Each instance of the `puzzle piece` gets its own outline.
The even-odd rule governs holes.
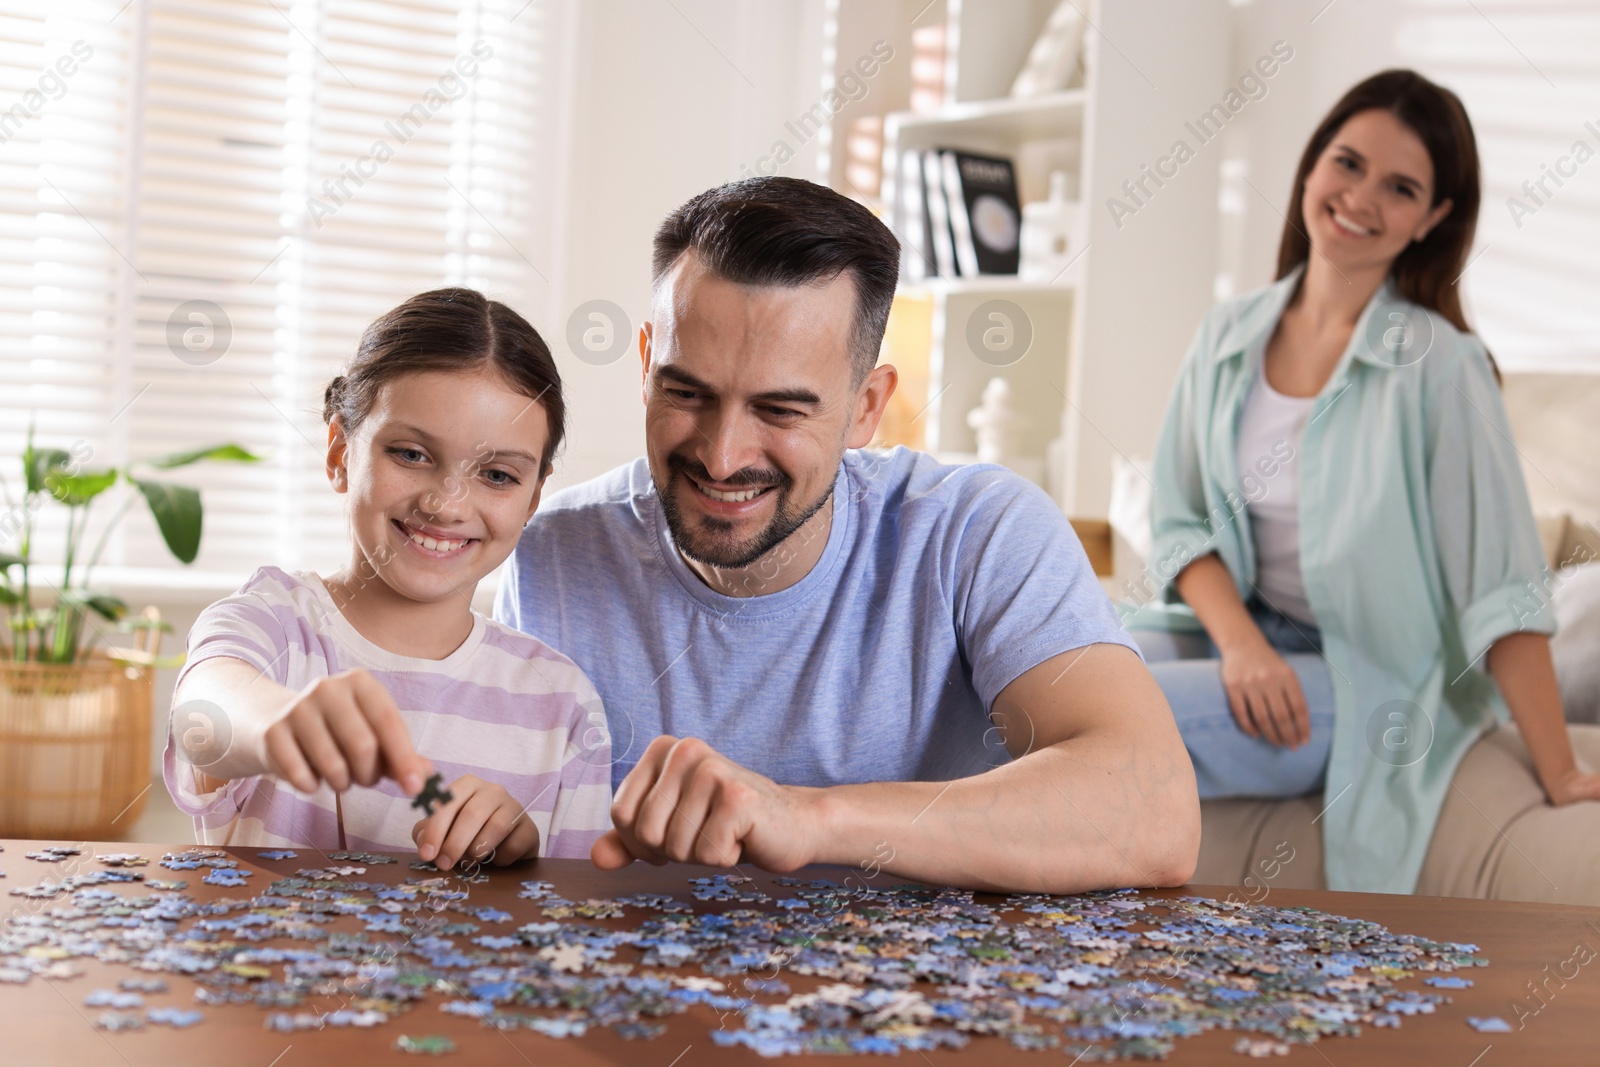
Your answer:
[[[442,785],[442,774],[434,773],[427,780],[423,788],[413,799],[409,805],[421,809],[427,817],[433,814],[436,805],[450,803],[454,798],[450,790]]]
[[[456,1046],[453,1040],[446,1036],[436,1035],[414,1038],[407,1035],[400,1035],[395,1044],[396,1049],[410,1053],[438,1055],[455,1051]]]
[[[1512,1032],[1512,1027],[1507,1021],[1499,1017],[1469,1017],[1467,1021],[1472,1028],[1479,1032],[1488,1033],[1507,1033]]]

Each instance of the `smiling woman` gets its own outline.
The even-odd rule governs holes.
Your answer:
[[[1194,762],[1202,798],[1296,796],[1320,791],[1330,798],[1321,816],[1331,889],[1412,892],[1453,775],[1470,747],[1508,717],[1517,721],[1545,793],[1556,805],[1600,796],[1600,777],[1579,772],[1566,735],[1546,636],[1555,624],[1547,603],[1530,613],[1513,592],[1536,587],[1544,560],[1488,350],[1467,328],[1456,286],[1476,225],[1480,189],[1475,135],[1457,96],[1411,71],[1393,69],[1352,87],[1316,128],[1301,157],[1282,240],[1277,284],[1218,308],[1203,322],[1179,377],[1153,465],[1152,556],[1173,578],[1164,600],[1129,624],[1189,632],[1184,639],[1147,635],[1142,641]],[[1246,505],[1242,522],[1215,523],[1245,469],[1286,453],[1268,491]]]

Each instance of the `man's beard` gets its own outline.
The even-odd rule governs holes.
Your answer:
[[[674,544],[685,557],[699,564],[727,569],[741,569],[757,561],[805,525],[831,498],[834,479],[830,478],[826,489],[817,500],[804,507],[796,507],[791,498],[793,480],[777,470],[743,469],[727,479],[713,479],[703,466],[676,454],[667,456],[668,486],[655,485]],[[705,483],[721,482],[728,485],[773,486],[767,491],[777,494],[773,516],[766,527],[753,536],[741,541],[733,541],[728,537],[735,524],[712,516],[699,516],[693,526],[680,508],[672,489],[676,474]],[[685,484],[682,492],[699,492],[694,486]]]

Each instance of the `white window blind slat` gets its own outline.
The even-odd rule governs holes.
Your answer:
[[[93,59],[51,113],[54,128],[33,119],[0,157],[0,385],[0,454],[13,463],[30,410],[36,410],[41,442],[91,441],[96,466],[233,439],[269,457],[259,466],[199,465],[170,475],[203,491],[207,526],[196,570],[241,577],[262,564],[329,571],[348,561],[343,500],[328,487],[323,470],[321,393],[371,319],[412,293],[449,284],[472,285],[528,311],[545,284],[532,264],[542,38],[539,0],[419,0],[409,3],[333,0],[193,2],[138,0],[112,23],[119,2],[69,1],[33,17],[28,0],[0,0],[0,95],[33,84],[44,64],[72,44],[81,22],[96,22]],[[213,301],[231,323],[231,344],[217,361],[198,366],[177,358],[169,344],[169,321],[179,304]],[[107,549],[106,566],[176,568],[149,519],[136,510]],[[373,165],[379,141],[391,154]]]

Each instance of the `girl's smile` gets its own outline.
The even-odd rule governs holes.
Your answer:
[[[480,542],[478,538],[463,537],[459,534],[452,535],[438,528],[393,518],[392,523],[408,544],[427,557],[438,559],[455,559],[464,555],[466,550]]]

